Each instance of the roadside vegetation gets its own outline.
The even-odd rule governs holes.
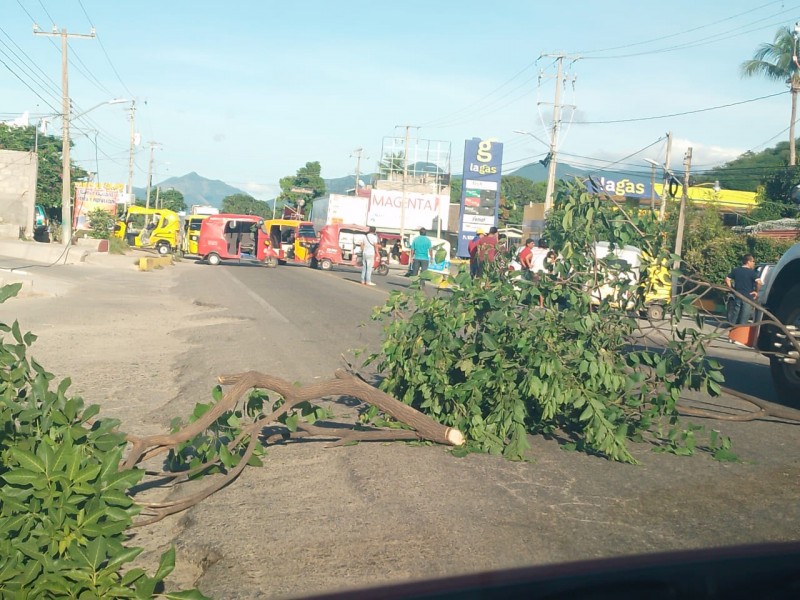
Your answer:
[[[685,455],[702,448],[720,459],[733,459],[728,438],[682,420],[676,403],[684,390],[697,390],[713,396],[720,394],[723,377],[719,363],[706,357],[706,346],[715,335],[704,333],[693,293],[680,294],[670,311],[669,332],[660,343],[649,337],[653,332],[633,316],[645,309],[647,283],[632,283],[626,262],[612,259],[594,260],[594,242],[605,241],[618,248],[632,243],[644,250],[643,273],[671,261],[665,227],[648,210],[632,214],[587,191],[577,182],[561,187],[546,236],[562,255],[553,272],[531,282],[510,278],[500,259],[484,278],[472,279],[465,270],[453,277],[425,276],[452,289],[452,293],[430,296],[421,291],[394,294],[373,316],[386,324],[383,347],[366,361],[383,374],[382,389],[441,422],[464,431],[468,440],[466,450],[504,455],[514,459],[529,458],[528,433],[556,437],[569,447],[634,464],[629,442],[648,442],[656,449]],[[694,316],[694,325],[677,327],[684,316]],[[598,302],[598,288],[607,284],[608,290]]]

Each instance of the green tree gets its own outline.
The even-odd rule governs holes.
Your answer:
[[[179,190],[173,189],[168,189],[166,190],[161,190],[158,195],[159,206],[172,211],[177,212],[184,211],[188,208],[183,195]]]
[[[266,218],[270,218],[272,214],[272,207],[266,202],[258,200],[247,194],[234,194],[224,198],[222,202],[221,211],[225,213],[252,215],[257,215]]]
[[[404,151],[394,153],[385,155],[382,158],[379,165],[379,173],[380,177],[384,178],[388,177],[391,173],[404,173],[405,157]]]
[[[321,176],[321,167],[318,161],[307,162],[305,166],[298,169],[296,175],[283,177],[279,181],[281,192],[275,200],[281,205],[291,207],[301,212],[309,210],[311,201],[325,194],[326,188],[324,180]]]
[[[796,165],[795,127],[797,108],[797,95],[800,90],[800,70],[794,60],[796,43],[792,31],[787,27],[781,27],[776,32],[773,42],[762,44],[756,51],[753,58],[742,63],[740,68],[742,75],[747,77],[758,75],[777,81],[789,84],[791,95],[791,114],[789,128],[789,166]]]
[[[62,173],[62,162],[61,157],[62,143],[61,138],[49,135],[37,134],[36,127],[32,126],[24,127],[12,127],[0,123],[0,149],[28,152],[32,152],[36,147],[38,156],[38,169],[36,189],[36,203],[44,206],[47,210],[50,217],[60,217],[57,209],[61,207]],[[73,164],[71,174],[72,181],[87,181],[88,173],[83,169]]]
[[[758,222],[789,217],[792,218],[798,216],[798,207],[793,198],[794,187],[800,182],[800,168],[791,166],[779,168],[766,177],[759,191],[757,198],[759,204],[752,212],[750,216],[754,221]]]

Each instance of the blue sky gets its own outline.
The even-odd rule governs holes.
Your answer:
[[[146,185],[151,142],[158,142],[153,153],[153,182],[194,171],[206,178],[223,180],[264,200],[275,196],[278,180],[312,160],[320,160],[325,178],[339,177],[355,172],[354,149],[363,148],[362,172],[375,170],[385,136],[402,136],[396,125],[418,125],[412,135],[451,144],[451,172],[460,174],[465,138],[494,138],[505,143],[505,173],[544,156],[545,144],[513,132],[525,129],[546,142],[554,95],[555,61],[542,54],[564,53],[581,58],[564,62],[569,80],[561,99],[577,109],[565,110],[559,143],[560,160],[584,167],[621,169],[646,168],[645,156],[664,162],[665,132],[673,132],[672,168],[680,170],[686,147],[693,146],[693,170],[702,171],[749,150],[759,151],[787,139],[790,99],[784,83],[739,77],[739,65],[782,26],[792,27],[800,18],[800,3],[732,0],[653,2],[576,0],[558,3],[494,0],[376,2],[372,1],[219,1],[3,0],[0,33],[0,120],[10,120],[28,110],[32,124],[45,114],[61,112],[60,39],[32,34],[34,20],[43,31],[66,28],[70,34],[97,31],[97,39],[70,39],[70,93],[76,114],[116,97],[136,101],[136,129],[143,138],[135,153],[134,186]],[[103,180],[127,183],[130,130],[129,103],[97,107],[73,124],[73,159]],[[743,102],[776,93],[775,97],[688,115],[652,118]],[[59,119],[49,131],[60,136]]]

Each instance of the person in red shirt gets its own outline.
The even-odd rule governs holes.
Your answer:
[[[526,241],[524,246],[518,254],[518,261],[520,264],[524,278],[529,280],[531,277],[531,270],[533,254],[533,248],[535,243],[532,238],[528,238]]]
[[[487,262],[494,262],[499,241],[497,233],[498,229],[494,226],[489,229],[489,234],[481,238],[477,243],[476,251],[478,263],[478,269],[477,276],[483,275],[483,268]]]
[[[470,270],[470,274],[474,279],[478,274],[478,266],[477,247],[480,240],[485,234],[484,230],[479,229],[475,234],[472,240],[470,240],[468,247]]]

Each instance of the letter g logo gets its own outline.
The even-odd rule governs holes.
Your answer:
[[[478,151],[476,157],[477,161],[485,163],[491,161],[492,159],[491,149],[492,143],[490,140],[486,140],[480,142],[478,146]]]

